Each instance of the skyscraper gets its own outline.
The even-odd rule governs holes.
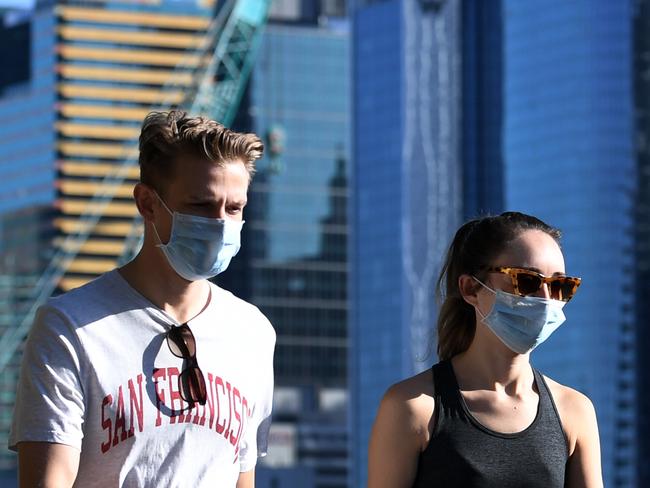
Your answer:
[[[35,285],[48,257],[49,247],[53,234],[51,223],[55,191],[54,121],[54,62],[52,54],[54,50],[53,17],[51,11],[5,12],[0,25],[0,59],[6,62],[0,77],[0,155],[0,337],[10,330],[31,306]],[[6,367],[0,371],[0,443],[5,446],[13,409],[13,399],[21,354],[13,352]],[[15,464],[15,455],[4,449],[0,453],[0,471],[13,468]]]
[[[354,135],[351,226],[352,230],[350,295],[352,304],[350,372],[353,473],[350,485],[356,487],[365,486],[369,432],[382,394],[390,384],[428,367],[435,357],[432,333],[436,313],[434,303],[435,284],[444,252],[463,215],[462,175],[460,159],[461,13],[459,1],[414,1],[389,0],[374,2],[357,2],[353,10],[353,131]]]
[[[268,317],[276,329],[275,375],[276,393],[269,462],[279,468],[311,468],[315,487],[345,487],[348,468],[346,406],[348,335],[347,271],[347,210],[350,143],[349,90],[349,37],[347,20],[302,8],[303,2],[278,2],[271,13],[236,125],[237,129],[254,131],[265,139],[266,149],[250,188],[240,253],[224,274],[218,277],[219,284],[258,306]],[[276,483],[284,483],[288,476],[277,474]],[[263,479],[275,479],[267,473]],[[279,460],[277,452],[286,453]]]
[[[214,2],[186,0],[131,4],[117,0],[100,4],[80,6],[62,2],[55,5],[56,61],[56,121],[54,128],[56,137],[58,206],[61,215],[55,222],[64,236],[80,231],[82,215],[90,208],[100,206],[92,198],[101,188],[101,180],[115,171],[122,162],[137,155],[137,139],[141,122],[152,107],[169,107],[180,104],[192,83],[191,71],[198,63],[199,56],[194,52],[201,44],[213,14]],[[80,285],[115,266],[124,248],[124,238],[131,229],[133,219],[137,213],[131,195],[133,184],[138,178],[137,165],[128,170],[125,181],[116,187],[115,198],[104,208],[99,222],[69,267],[59,285],[64,291]]]
[[[650,358],[645,352],[645,348],[650,342],[650,299],[650,223],[650,80],[647,75],[650,68],[650,2],[646,0],[637,1],[634,20],[634,59],[635,95],[637,184],[635,221],[636,253],[636,280],[635,284],[636,298],[636,313],[635,324],[636,328],[637,372],[637,431],[638,449],[637,486],[650,486],[650,465],[644,461],[650,458],[650,419],[647,414],[650,410]]]
[[[462,143],[464,214],[465,219],[487,214],[497,214],[503,211],[504,203],[503,130],[503,101],[505,97],[503,79],[503,28],[501,0],[463,0],[462,6]]]
[[[506,207],[530,213],[564,230],[563,246],[567,273],[583,277],[583,284],[576,297],[565,309],[568,320],[532,357],[533,363],[551,378],[584,392],[592,399],[598,416],[606,487],[636,487],[635,338],[635,229],[634,198],[637,172],[634,147],[632,2],[592,2],[588,0],[561,2],[505,0],[503,4],[504,34],[504,146]]]
[[[55,43],[53,13],[47,9],[34,12],[5,12],[0,27],[0,58],[4,60],[6,67],[0,76],[0,119],[4,121],[0,126],[0,152],[2,156],[0,167],[0,214],[38,205],[52,205],[54,198],[55,163],[53,126],[55,114],[52,109],[55,103],[54,90],[55,80],[53,55]]]
[[[605,486],[644,486],[636,472],[645,473],[641,460],[648,451],[645,414],[650,403],[642,385],[647,385],[647,359],[635,352],[647,342],[648,251],[647,79],[647,2],[597,2],[553,2],[505,0],[481,2],[465,1],[462,6],[462,189],[462,214],[467,218],[483,211],[518,210],[536,215],[564,231],[563,248],[569,272],[583,277],[583,287],[566,309],[568,321],[547,343],[533,354],[533,363],[552,378],[586,393],[593,400],[599,418]],[[352,378],[363,378],[353,407],[359,470],[354,486],[362,486],[367,439],[362,436],[370,427],[380,392],[391,382],[410,374],[412,353],[405,345],[409,337],[403,308],[408,302],[407,283],[400,268],[406,226],[398,223],[407,215],[402,180],[410,165],[399,160],[397,148],[409,132],[403,106],[412,100],[407,80],[408,52],[417,52],[417,44],[403,42],[404,35],[396,25],[409,25],[407,13],[399,2],[358,2],[354,17],[355,145],[352,185],[356,208],[352,215],[354,235],[352,282],[354,349],[358,356]],[[425,8],[420,18],[423,23],[428,11],[445,12],[450,2],[413,2]],[[395,204],[387,209],[380,187],[390,180]],[[371,227],[372,216],[363,213],[373,207],[390,221]],[[364,331],[364,322],[374,309],[373,334]],[[390,290],[379,276],[392,276]],[[368,154],[380,154],[371,167]],[[439,194],[445,190],[432,185],[432,190]],[[363,352],[374,347],[374,356]],[[427,201],[419,194],[415,201]]]

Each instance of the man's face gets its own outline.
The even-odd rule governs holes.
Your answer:
[[[247,202],[247,191],[249,184],[249,175],[242,161],[228,162],[221,166],[204,161],[191,159],[182,161],[177,164],[173,178],[165,184],[164,192],[160,196],[171,211],[204,217],[235,220],[240,222],[243,218],[243,210]],[[167,243],[170,235],[172,218],[159,201],[159,206],[155,210],[154,222],[162,242]]]

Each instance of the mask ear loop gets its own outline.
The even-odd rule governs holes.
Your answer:
[[[152,221],[152,225],[155,235],[155,236],[158,241],[158,242],[155,246],[158,248],[162,248],[166,246],[167,245],[163,244],[160,238],[155,225]]]
[[[154,189],[154,193],[158,199],[162,204],[169,214],[173,216],[173,213],[168,207],[164,201]]]
[[[482,286],[491,292],[496,295],[496,291],[491,288],[484,283],[475,276],[471,275],[473,279],[477,282]],[[475,308],[478,313],[481,317],[483,322],[486,319],[487,315],[484,315],[481,311],[478,306],[475,306]]]
[[[156,244],[157,249],[158,248],[162,248],[166,246],[166,244],[163,244],[158,233],[156,228],[155,223],[152,222],[152,226],[157,240],[158,240],[158,244]],[[174,214],[167,206],[164,201],[154,189],[154,193],[163,206],[173,218]],[[172,220],[172,224],[173,226],[173,222]]]
[[[484,283],[475,276],[473,275],[471,275],[473,279],[485,288],[491,292],[496,295],[496,291],[491,288]]]

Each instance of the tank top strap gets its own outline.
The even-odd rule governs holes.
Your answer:
[[[533,372],[539,395],[540,409],[541,416],[543,417],[542,422],[554,425],[561,431],[566,442],[566,435],[563,428],[560,416],[551,392],[541,372],[533,367]]]
[[[432,367],[433,375],[434,397],[436,398],[440,397],[445,403],[457,397],[458,386],[450,360],[446,360],[438,363]]]
[[[461,418],[465,417],[462,406],[459,388],[450,359],[438,363],[432,367],[435,406],[434,411],[435,420],[433,436],[442,430],[450,419]]]

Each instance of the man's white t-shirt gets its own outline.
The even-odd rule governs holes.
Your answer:
[[[178,377],[183,368],[183,359],[173,356],[164,336],[175,321],[129,286],[117,271],[113,270],[84,286],[53,299],[40,308],[25,348],[9,445],[13,450],[21,441],[41,441],[65,444],[81,450],[76,487],[234,487],[239,474],[254,468],[258,456],[266,453],[272,403],[275,333],[270,323],[258,309],[213,284],[208,306],[188,324],[196,340],[196,358],[206,380],[207,400],[205,405],[194,404],[192,408],[180,398]]]

